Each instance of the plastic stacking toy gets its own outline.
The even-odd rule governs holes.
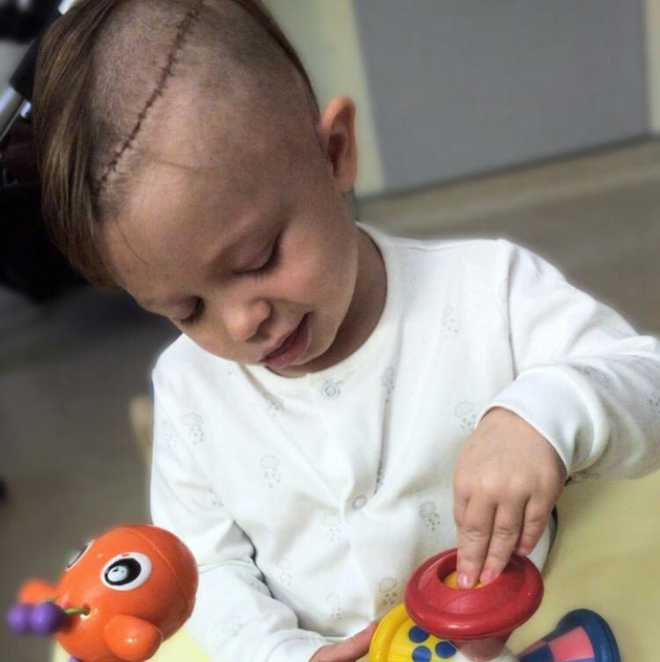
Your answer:
[[[68,564],[58,583],[54,585],[38,579],[29,580],[20,589],[17,603],[7,612],[7,623],[18,634],[53,635],[71,657],[69,662],[143,662],[155,654],[161,643],[180,628],[192,613],[198,581],[196,563],[189,549],[172,533],[154,526],[138,525],[118,527],[87,543]]]
[[[372,639],[368,662],[439,662],[444,659],[453,662],[621,662],[616,641],[607,623],[597,613],[584,609],[571,612],[562,619],[554,631],[516,656],[505,645],[512,631],[529,619],[542,602],[543,586],[540,574],[532,562],[525,558],[514,555],[504,571],[492,582],[469,589],[459,589],[456,580],[457,549],[452,549],[430,558],[415,571],[407,584],[404,603],[393,608],[381,621]]]

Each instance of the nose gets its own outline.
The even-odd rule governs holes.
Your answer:
[[[227,306],[225,316],[225,326],[230,337],[235,343],[245,343],[257,335],[261,326],[271,316],[271,305],[263,299],[253,301],[238,303]]]

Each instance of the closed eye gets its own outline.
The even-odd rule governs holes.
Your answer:
[[[271,250],[264,262],[257,267],[253,269],[246,270],[241,273],[244,275],[259,276],[263,275],[274,268],[277,264],[279,256],[279,248],[281,235],[278,235],[272,246]]]
[[[270,252],[263,263],[254,269],[244,270],[240,275],[252,276],[257,278],[265,275],[276,267],[279,261],[280,253],[280,240],[282,235],[280,233],[274,241]],[[196,299],[194,308],[191,314],[186,318],[178,321],[179,325],[190,326],[196,323],[202,316],[204,309],[204,304],[203,299]]]
[[[196,299],[194,308],[192,313],[186,318],[178,321],[180,324],[188,326],[192,325],[200,319],[204,309],[204,302],[200,299]]]

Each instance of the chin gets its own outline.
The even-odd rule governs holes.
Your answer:
[[[338,362],[331,359],[327,362],[328,357],[333,351],[337,337],[337,332],[319,348],[312,347],[310,352],[306,358],[305,356],[305,362],[299,366],[294,367],[304,369],[306,368],[310,371],[317,371],[325,369]]]

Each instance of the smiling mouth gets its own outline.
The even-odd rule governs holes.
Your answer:
[[[264,361],[268,361],[281,355],[285,353],[296,338],[297,335],[305,318],[303,318],[292,332],[286,336],[276,349],[265,355],[262,360]]]
[[[298,325],[282,342],[276,349],[266,355],[261,359],[261,363],[275,367],[282,367],[295,360],[303,353],[306,348],[308,340],[308,326],[309,312],[303,316],[303,317]]]

